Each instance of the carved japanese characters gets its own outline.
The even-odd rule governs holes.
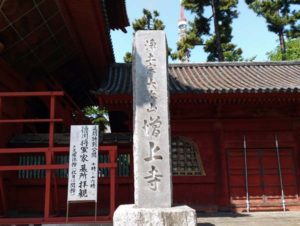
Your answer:
[[[165,38],[163,32],[143,31],[136,33],[134,48],[133,78],[134,108],[135,115],[134,116],[134,150],[135,172],[135,204],[139,207],[171,207],[171,181],[170,166],[169,121],[168,98],[167,71],[166,46]]]

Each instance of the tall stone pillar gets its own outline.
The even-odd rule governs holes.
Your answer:
[[[134,157],[134,189],[135,205],[124,205],[119,207],[114,214],[114,226],[123,226],[127,225],[136,226],[140,225],[147,226],[153,225],[161,226],[166,225],[175,226],[196,225],[196,218],[194,210],[186,206],[172,207],[172,181],[170,155],[169,103],[168,87],[167,64],[167,48],[165,34],[163,31],[139,31],[135,34],[132,71],[133,77],[133,101],[134,123],[134,143],[133,147]]]
[[[171,207],[172,203],[172,186],[171,177],[170,154],[169,112],[168,84],[167,75],[167,54],[165,34],[161,31],[142,31],[136,33],[133,54],[134,59],[132,67],[133,79],[133,99],[134,121],[133,151],[134,157],[134,178],[135,204],[139,207]]]

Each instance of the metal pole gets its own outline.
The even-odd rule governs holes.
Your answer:
[[[244,136],[243,146],[244,148],[244,158],[245,174],[245,180],[246,196],[246,209],[248,213],[250,210],[249,194],[248,185],[248,175],[247,158],[247,148],[246,137]]]
[[[286,211],[285,198],[283,184],[282,175],[280,159],[279,148],[277,135],[275,133],[275,141],[277,157],[278,167],[278,172],[280,181],[281,193],[281,199],[282,203],[283,211]]]

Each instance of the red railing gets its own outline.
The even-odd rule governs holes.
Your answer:
[[[4,211],[4,216],[0,218],[0,224],[30,224],[53,223],[66,223],[66,217],[59,217],[51,215],[50,206],[51,200],[57,203],[58,199],[57,194],[57,183],[55,174],[52,170],[64,169],[68,169],[68,164],[55,164],[54,159],[55,153],[69,153],[69,147],[59,147],[55,146],[54,137],[55,131],[55,123],[63,122],[63,118],[56,118],[55,112],[56,102],[58,97],[62,97],[65,93],[61,92],[15,92],[13,93],[0,93],[0,125],[3,124],[44,123],[49,123],[49,141],[47,147],[13,148],[0,148],[0,155],[5,154],[17,154],[40,153],[44,153],[46,161],[44,165],[0,165],[0,195],[2,202],[1,204]],[[33,218],[10,218],[6,217],[5,213],[7,210],[7,204],[6,200],[5,187],[3,183],[3,172],[10,171],[17,171],[20,170],[46,170],[45,179],[45,195],[43,217]],[[49,107],[49,118],[23,118],[13,119],[15,118],[3,119],[1,113],[3,109],[2,103],[4,98],[17,98],[19,97],[46,97],[50,98]],[[105,216],[88,216],[68,217],[68,222],[108,222],[112,220],[113,213],[115,209],[116,182],[117,154],[117,146],[101,146],[98,151],[107,151],[109,156],[110,162],[108,163],[100,163],[99,168],[110,168],[110,176],[109,180],[110,186],[110,198],[109,214]],[[55,187],[54,188],[53,197],[51,197],[51,187]]]

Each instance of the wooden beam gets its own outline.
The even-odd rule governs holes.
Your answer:
[[[47,91],[43,92],[0,92],[0,97],[33,97],[50,96],[64,96],[64,92],[62,91]]]
[[[57,3],[61,11],[65,21],[81,52],[84,59],[88,66],[86,76],[89,76],[89,81],[92,87],[96,89],[100,78],[103,73],[103,69],[107,67],[109,64],[114,62],[114,57],[109,34],[109,28],[105,18],[102,1],[94,0],[75,1],[63,0],[56,0]]]
[[[7,211],[6,201],[4,187],[3,178],[1,173],[0,176],[0,191],[1,203],[3,210],[5,216]]]

